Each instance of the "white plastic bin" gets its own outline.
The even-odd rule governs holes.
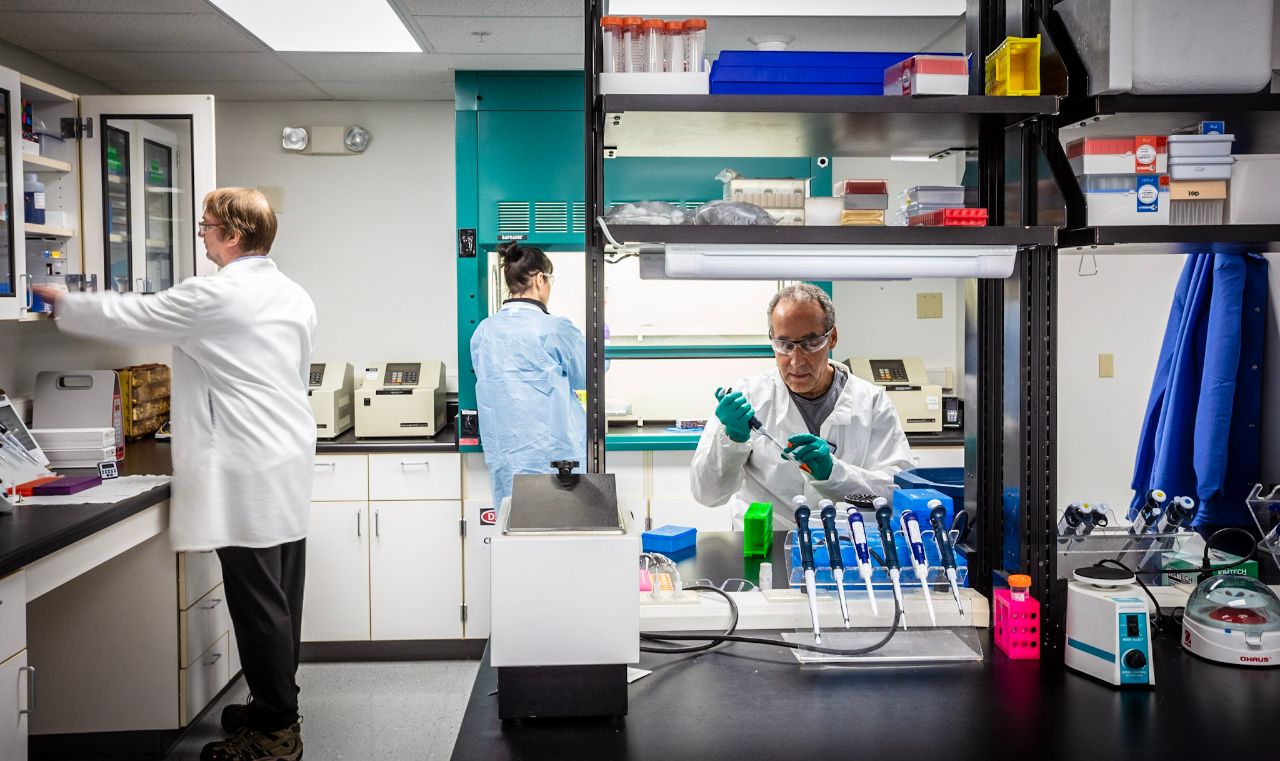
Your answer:
[[[1264,89],[1271,81],[1273,0],[1235,0],[1212,2],[1201,0],[1065,0],[1056,6],[1089,73],[1089,94],[1133,93],[1140,94],[1251,93]]]
[[[1089,226],[1116,226],[1165,225],[1169,224],[1169,193],[1163,190],[1159,195],[1156,212],[1138,212],[1137,192],[1102,192],[1085,194],[1088,209],[1087,214],[1087,222]]]
[[[1235,158],[1231,156],[1201,156],[1199,157],[1173,158],[1169,160],[1169,175],[1172,180],[1227,180],[1231,178]]]
[[[1228,196],[1228,224],[1280,224],[1280,154],[1239,155],[1230,180]]]
[[[1197,157],[1211,156],[1215,157],[1230,156],[1234,139],[1234,134],[1195,134],[1191,135],[1172,135],[1168,137],[1168,145],[1167,150],[1170,158]]]

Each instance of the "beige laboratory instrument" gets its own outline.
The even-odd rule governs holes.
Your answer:
[[[433,437],[445,426],[446,394],[444,364],[438,361],[424,361],[380,364],[364,368],[363,384],[355,393],[355,434],[358,438],[375,437]]]
[[[929,384],[927,373],[921,359],[915,358],[871,359],[854,357],[845,361],[853,375],[883,387],[894,405],[905,433],[941,432],[942,428],[942,386]]]
[[[311,363],[308,381],[308,399],[316,419],[317,439],[334,439],[354,426],[353,403],[353,369],[350,363]]]

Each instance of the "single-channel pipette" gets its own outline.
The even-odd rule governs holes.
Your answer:
[[[903,510],[900,516],[901,528],[909,546],[913,568],[918,579],[926,601],[932,624],[936,626],[936,616],[929,591],[928,576],[928,565],[925,553],[919,521],[912,510]]]
[[[819,503],[821,519],[824,531],[824,539],[828,552],[829,562],[837,587],[838,599],[845,628],[850,628],[850,620],[843,580],[844,568],[836,522],[836,510],[832,501],[828,499],[822,499]]]
[[[847,508],[847,519],[850,525],[851,537],[857,560],[859,574],[862,580],[874,615],[878,616],[878,608],[871,584],[872,570],[864,520],[857,507],[850,504]]]
[[[944,568],[954,600],[960,613],[964,615],[964,610],[959,597],[957,570],[953,546],[949,531],[945,525],[946,509],[939,500],[933,499],[928,504],[930,510],[929,517],[941,563]]]
[[[797,537],[799,544],[806,591],[811,615],[815,643],[821,644],[821,634],[818,615],[816,591],[815,566],[809,522],[811,512],[805,497],[800,494],[793,498],[793,502],[796,506],[795,519],[797,526]]]
[[[1154,526],[1161,514],[1161,507],[1167,499],[1166,493],[1159,489],[1151,489],[1147,494],[1144,504],[1139,508],[1129,529],[1129,533],[1135,535],[1146,533]]]
[[[901,613],[900,617],[903,629],[907,631],[906,614],[900,583],[900,563],[892,523],[892,509],[884,497],[876,497],[872,503],[875,509],[876,522],[880,535],[884,562],[889,574],[897,607]]]
[[[764,428],[762,423],[757,416],[753,415],[748,422],[748,427],[774,445],[781,453],[784,459],[791,461],[807,474],[811,473],[810,468],[795,457],[793,453],[784,445],[767,432]],[[719,399],[732,392],[732,388],[718,388],[715,397]]]

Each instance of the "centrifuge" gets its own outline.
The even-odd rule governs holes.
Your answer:
[[[1183,622],[1183,646],[1198,656],[1224,664],[1258,667],[1280,665],[1280,599],[1270,588],[1251,577],[1225,575],[1211,577],[1199,585],[1191,595],[1186,606]]]

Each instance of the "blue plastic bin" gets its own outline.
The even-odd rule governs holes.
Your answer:
[[[915,54],[910,53],[878,52],[758,51],[722,51],[712,67],[710,78],[710,93],[716,94],[863,95],[882,95],[884,70]]]
[[[696,543],[696,528],[678,526],[674,525],[666,525],[642,533],[642,547],[645,552],[655,552],[670,555],[693,547]]]
[[[919,468],[900,471],[895,477],[895,482],[898,487],[904,489],[934,489],[948,496],[958,505],[964,505],[964,469],[960,467],[943,467],[941,468]]]

